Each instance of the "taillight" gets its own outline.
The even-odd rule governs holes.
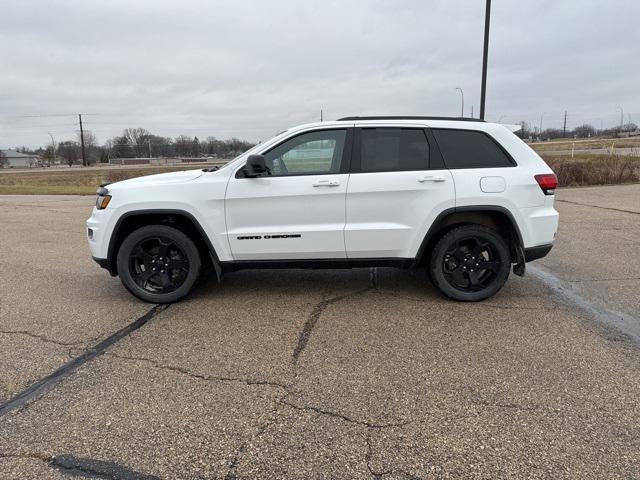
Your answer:
[[[553,195],[555,190],[558,186],[558,182],[557,178],[555,174],[539,174],[534,176],[535,180],[536,180],[540,187],[546,195]]]

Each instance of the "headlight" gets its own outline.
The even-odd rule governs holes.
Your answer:
[[[112,197],[111,196],[106,188],[102,187],[101,187],[97,189],[97,194],[98,196],[96,202],[96,208],[99,209],[105,209],[108,205]]]

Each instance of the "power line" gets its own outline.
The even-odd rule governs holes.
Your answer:
[[[64,113],[66,114],[35,114],[13,115],[6,115],[7,117],[30,118],[53,117],[60,117],[75,116],[79,114],[75,113],[70,114]],[[93,113],[83,113],[83,115],[88,116],[94,116],[99,115],[101,114]]]

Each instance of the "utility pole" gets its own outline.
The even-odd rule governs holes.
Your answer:
[[[323,109],[321,109],[320,112],[320,122],[323,122]]]
[[[82,118],[81,114],[78,114],[79,118],[80,131],[81,141],[82,161],[82,166],[87,166],[85,150],[84,137],[83,129]]]
[[[460,118],[463,118],[464,116],[464,94],[462,88],[458,87],[456,87],[456,90],[459,90],[461,94],[461,111]]]
[[[563,136],[563,138],[566,138],[566,134],[567,120],[567,112],[565,109],[564,119]]]
[[[472,105],[471,110],[471,118],[474,118],[474,105]]]
[[[480,119],[484,121],[485,113],[485,103],[486,89],[487,67],[488,57],[489,35],[490,18],[491,0],[486,0],[485,22],[484,35],[483,65],[482,70],[481,98],[480,109]]]
[[[149,158],[152,158],[151,143],[150,139],[148,139],[148,144],[149,154]]]
[[[540,120],[539,129],[540,137],[542,133],[542,122],[544,114],[544,111],[541,115]]]

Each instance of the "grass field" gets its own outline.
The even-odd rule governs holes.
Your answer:
[[[81,195],[94,194],[101,183],[109,183],[136,177],[147,175],[192,169],[198,168],[193,166],[177,166],[175,167],[156,167],[95,169],[87,170],[80,169],[66,170],[24,171],[0,172],[0,194],[76,194]]]
[[[534,143],[529,144],[532,148],[538,152],[552,151],[571,150],[574,144],[576,149],[584,150],[589,149],[598,149],[609,148],[613,145],[617,148],[638,148],[640,151],[640,138],[634,137],[632,138],[606,138],[586,140],[583,139],[579,140],[564,139],[552,140],[546,142]]]

